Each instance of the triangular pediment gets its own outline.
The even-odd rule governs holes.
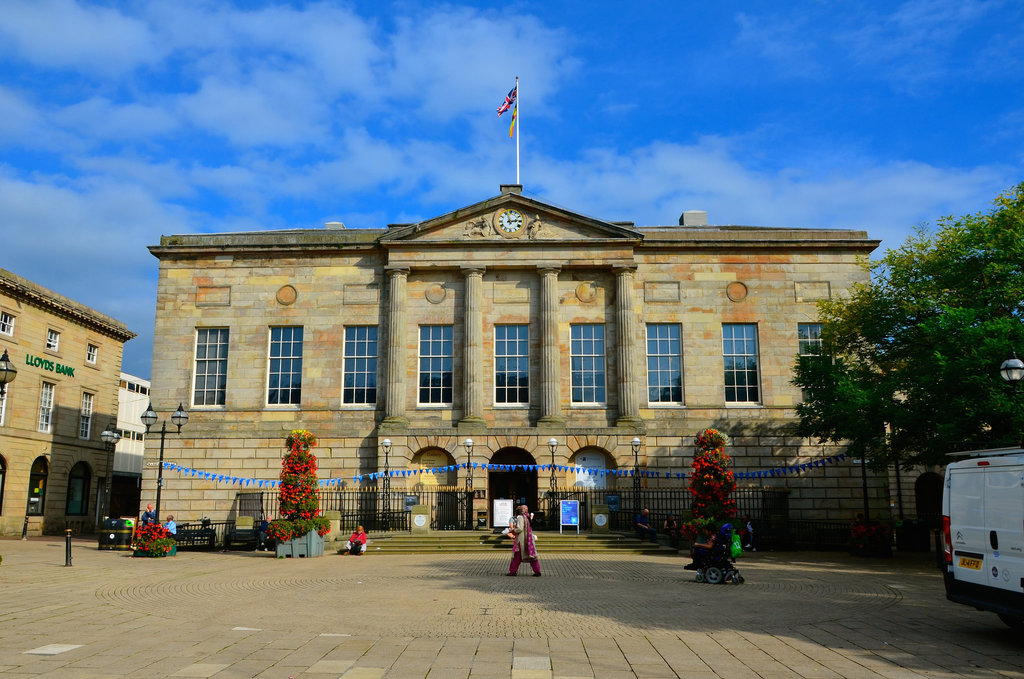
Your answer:
[[[496,197],[434,218],[411,224],[392,227],[380,238],[380,242],[463,242],[467,241],[505,243],[512,241],[530,242],[629,241],[643,241],[643,234],[629,226],[603,221],[514,193],[504,193]]]

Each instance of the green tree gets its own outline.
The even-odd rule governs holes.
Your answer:
[[[800,434],[829,442],[849,442],[851,455],[862,455],[877,468],[890,464],[943,464],[949,452],[1017,444],[1024,432],[1024,388],[1005,384],[997,370],[1012,351],[1024,351],[1024,182],[996,198],[992,211],[940,220],[936,233],[923,228],[871,266],[871,285],[856,286],[848,297],[820,303],[823,355],[799,358],[793,383],[805,390],[805,401],[797,407]]]

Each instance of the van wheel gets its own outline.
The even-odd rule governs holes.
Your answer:
[[[999,613],[998,616],[1000,620],[1008,626],[1014,629],[1020,630],[1024,629],[1024,616]]]
[[[721,583],[723,580],[723,575],[722,570],[716,567],[709,567],[705,572],[705,578],[708,583],[713,585]]]

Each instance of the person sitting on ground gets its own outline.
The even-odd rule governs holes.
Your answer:
[[[353,554],[359,556],[365,552],[367,540],[367,536],[363,526],[359,525],[346,544],[346,550],[343,555]]]
[[[656,541],[657,534],[655,529],[650,526],[650,510],[645,508],[634,518],[635,527],[638,537],[642,543],[645,538],[649,538],[652,542]]]
[[[176,536],[176,525],[173,515],[168,515],[165,523],[164,527],[172,536]]]
[[[670,514],[666,519],[663,525],[663,531],[668,537],[670,546],[674,549],[678,549],[679,545],[679,540],[678,525],[674,515]]]

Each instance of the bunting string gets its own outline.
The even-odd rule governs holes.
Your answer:
[[[389,470],[386,474],[389,478],[403,478],[429,474],[442,474],[470,467],[486,471],[509,472],[518,471],[535,472],[555,471],[603,477],[630,477],[639,476],[644,478],[687,479],[687,472],[623,469],[599,469],[565,465],[537,464],[505,464],[465,463],[429,468]],[[244,478],[190,468],[170,462],[164,462],[164,468],[190,478],[194,478],[243,487],[275,489],[281,485],[279,480]],[[840,462],[848,458],[844,452],[835,455],[798,464],[751,471],[734,472],[736,480],[770,478],[800,475],[811,470]],[[385,476],[385,472],[374,472],[366,474],[358,474],[351,477],[354,482],[375,481]],[[345,480],[341,477],[319,479],[319,487],[326,488],[341,486]]]

